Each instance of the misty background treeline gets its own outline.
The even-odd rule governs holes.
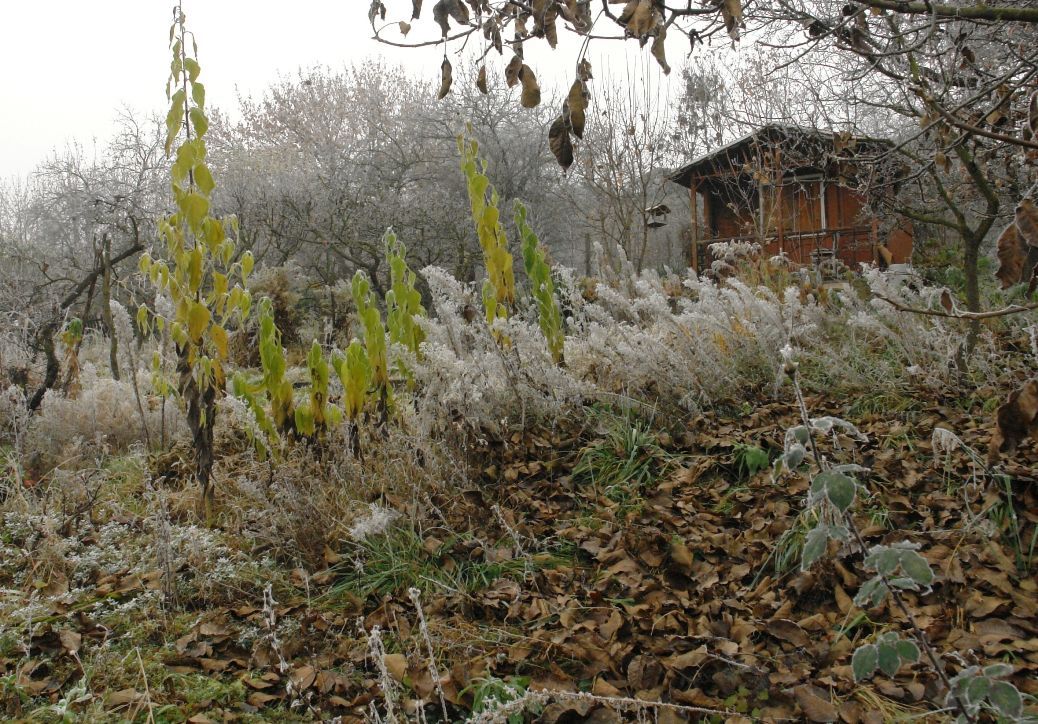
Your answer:
[[[902,176],[896,188],[874,197],[916,225],[916,254],[974,275],[984,263],[983,243],[990,244],[1033,178],[1022,150],[975,134],[957,145],[952,158],[948,139],[927,132],[928,110],[899,79],[855,69],[855,55],[797,60],[797,52],[751,47],[737,54],[696,56],[672,78],[669,90],[649,79],[652,60],[616,73],[598,72],[586,131],[569,173],[560,172],[544,138],[563,93],[533,109],[519,107],[516,90],[497,83],[487,95],[476,89],[474,67],[457,68],[453,92],[439,102],[428,79],[371,61],[342,69],[312,68],[278,80],[263,92],[234,103],[218,98],[209,133],[210,165],[218,179],[217,213],[236,215],[240,225],[239,253],[251,250],[262,268],[289,269],[302,293],[317,298],[362,268],[380,293],[387,273],[381,235],[391,226],[405,243],[412,267],[441,266],[465,282],[479,278],[482,255],[470,221],[456,143],[457,134],[470,125],[508,218],[513,200],[522,199],[531,208],[533,225],[555,261],[592,276],[627,259],[635,270],[687,267],[690,217],[687,191],[666,180],[674,169],[769,122],[890,138]],[[162,151],[160,120],[124,110],[117,115],[113,137],[55,152],[26,177],[0,185],[0,304],[6,332],[26,349],[38,347],[71,314],[102,321],[109,296],[133,307],[149,298],[131,272],[141,251],[164,255],[156,245],[155,221],[169,205],[167,162]],[[971,50],[974,65],[998,66],[1001,45],[990,41]],[[662,227],[648,210],[661,204],[671,209]],[[931,58],[934,64],[959,62],[942,51]],[[1018,99],[1003,114],[1012,123]]]

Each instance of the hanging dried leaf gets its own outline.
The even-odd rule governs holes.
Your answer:
[[[1028,247],[1038,247],[1038,208],[1032,200],[1028,198],[1024,198],[1017,206],[1015,214],[1015,223],[1022,240]]]
[[[591,63],[585,59],[581,59],[577,66],[577,75],[578,79],[585,82],[593,79]]]
[[[945,312],[951,314],[954,310],[954,304],[950,293],[947,289],[943,289],[940,298],[940,303]]]
[[[513,56],[505,68],[505,75],[506,83],[509,88],[513,87],[519,83],[519,77],[520,71],[523,65],[521,57],[518,54]]]
[[[438,93],[437,99],[439,100],[444,98],[450,91],[453,80],[452,71],[452,66],[448,59],[444,58],[441,67],[441,84]]]
[[[581,34],[585,34],[590,31],[592,24],[590,8],[590,3],[580,3],[576,0],[566,0],[565,4],[561,8],[561,12],[565,20],[572,24],[574,30]]]
[[[999,261],[999,267],[995,275],[1001,281],[1001,287],[1005,289],[1020,282],[1022,277],[1024,264],[1027,257],[1027,250],[1018,232],[1015,221],[1009,224],[1000,236],[997,242],[997,257]]]
[[[520,101],[521,105],[526,108],[533,108],[540,104],[541,96],[541,91],[535,75],[531,69],[526,64],[522,64],[519,70],[519,80],[522,85],[522,91]]]
[[[419,19],[421,12],[422,8],[423,0],[412,0],[412,20]]]
[[[374,23],[376,16],[382,20],[385,20],[386,12],[386,8],[382,1],[383,0],[373,0],[369,8],[368,17],[370,23]]]
[[[448,10],[446,0],[439,0],[433,7],[433,17],[435,22],[440,25],[442,36],[445,37],[448,35],[450,29],[448,17]]]
[[[657,24],[657,15],[652,0],[631,0],[624,9],[619,18],[620,23],[625,26],[627,34],[636,37],[641,38],[648,34]]]
[[[664,23],[660,23],[651,47],[651,52],[663,70],[664,74],[668,74],[672,71],[666,59],[665,52],[666,26]]]
[[[499,54],[503,54],[503,43],[499,25],[496,20],[491,18],[485,21],[483,25],[483,30],[484,38],[490,41],[495,49]]]
[[[470,17],[469,11],[467,6],[459,0],[447,0],[447,10],[452,18],[459,24],[468,24]]]
[[[486,65],[480,66],[477,76],[476,83],[477,89],[484,95],[488,94],[487,76]]]
[[[554,9],[550,9],[544,16],[543,25],[543,34],[549,45],[553,49],[557,47],[558,41],[558,36],[555,22],[559,13]]]
[[[1031,139],[1038,138],[1038,90],[1030,96],[1028,111],[1028,122],[1027,129],[1029,130]]]
[[[587,97],[586,84],[580,80],[575,80],[571,87],[567,98],[564,104],[564,111],[563,116],[567,123],[568,129],[578,138],[582,139],[583,137],[586,120]]]
[[[564,118],[560,116],[551,125],[549,129],[549,145],[552,152],[561,167],[565,172],[572,164],[574,159],[572,143],[566,126],[566,122]]]
[[[408,33],[409,33],[411,29],[411,25],[408,23],[401,20],[398,24],[401,34],[406,37]]]
[[[743,26],[742,15],[742,6],[740,0],[721,0],[720,10],[728,33],[732,40],[738,40],[740,36],[739,28]]]
[[[992,465],[998,462],[1002,454],[1012,455],[1020,441],[1029,436],[1038,443],[1038,377],[1024,383],[1021,387],[1010,394],[1006,403],[999,407],[996,413],[996,428],[989,443],[988,462]]]

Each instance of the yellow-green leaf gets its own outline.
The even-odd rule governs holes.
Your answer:
[[[218,325],[213,325],[209,332],[219,359],[227,359],[228,339],[226,330],[222,327]]]
[[[192,107],[189,113],[191,124],[195,131],[198,137],[204,136],[208,129],[208,120],[204,112],[199,107]]]
[[[251,251],[246,251],[241,258],[241,269],[243,281],[250,275],[254,267],[255,261]]]
[[[208,326],[211,318],[211,314],[208,308],[204,304],[197,302],[192,302],[188,314],[188,336],[191,341],[197,344]]]
[[[208,167],[203,163],[198,163],[194,169],[194,179],[198,187],[204,195],[209,196],[215,187],[215,182]]]
[[[195,192],[186,195],[180,202],[180,207],[184,214],[190,227],[194,230],[199,229],[201,223],[208,213],[209,207],[209,201],[203,196]]]

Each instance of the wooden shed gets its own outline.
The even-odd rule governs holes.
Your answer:
[[[768,256],[783,254],[795,265],[817,265],[823,260],[836,258],[855,270],[861,262],[904,263],[910,260],[912,249],[911,227],[902,220],[881,218],[869,210],[877,206],[858,189],[865,174],[882,174],[880,160],[891,145],[889,141],[770,124],[677,170],[670,179],[691,191],[691,266],[697,271],[710,268],[709,244],[725,241],[759,242]],[[889,169],[886,183],[877,184],[889,190],[891,186]]]

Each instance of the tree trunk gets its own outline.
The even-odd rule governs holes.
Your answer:
[[[966,301],[968,311],[975,313],[980,311],[979,271],[979,260],[981,239],[973,237],[963,238],[965,249],[963,267],[966,279]],[[966,344],[966,355],[972,354],[979,336],[980,326],[980,320],[974,319],[969,322]]]
[[[201,390],[193,373],[193,368],[188,354],[189,348],[177,347],[178,359],[177,367],[180,393],[187,406],[187,423],[192,435],[195,463],[195,474],[201,487],[201,495],[199,511],[204,520],[209,521],[213,518],[214,488],[212,482],[212,472],[214,461],[213,425],[215,420],[216,406],[216,385],[207,384],[205,388]]]
[[[46,359],[46,368],[44,380],[27,403],[29,412],[35,412],[41,404],[46,392],[54,386],[58,379],[60,372],[60,364],[55,351],[54,335],[57,331],[58,323],[56,320],[47,324],[41,331],[43,349]]]
[[[112,276],[111,263],[111,243],[107,234],[103,236],[102,249],[102,265],[103,271],[101,288],[102,294],[101,305],[101,317],[109,336],[110,344],[110,365],[112,378],[117,381],[121,380],[118,362],[118,340],[111,309],[111,280]]]

